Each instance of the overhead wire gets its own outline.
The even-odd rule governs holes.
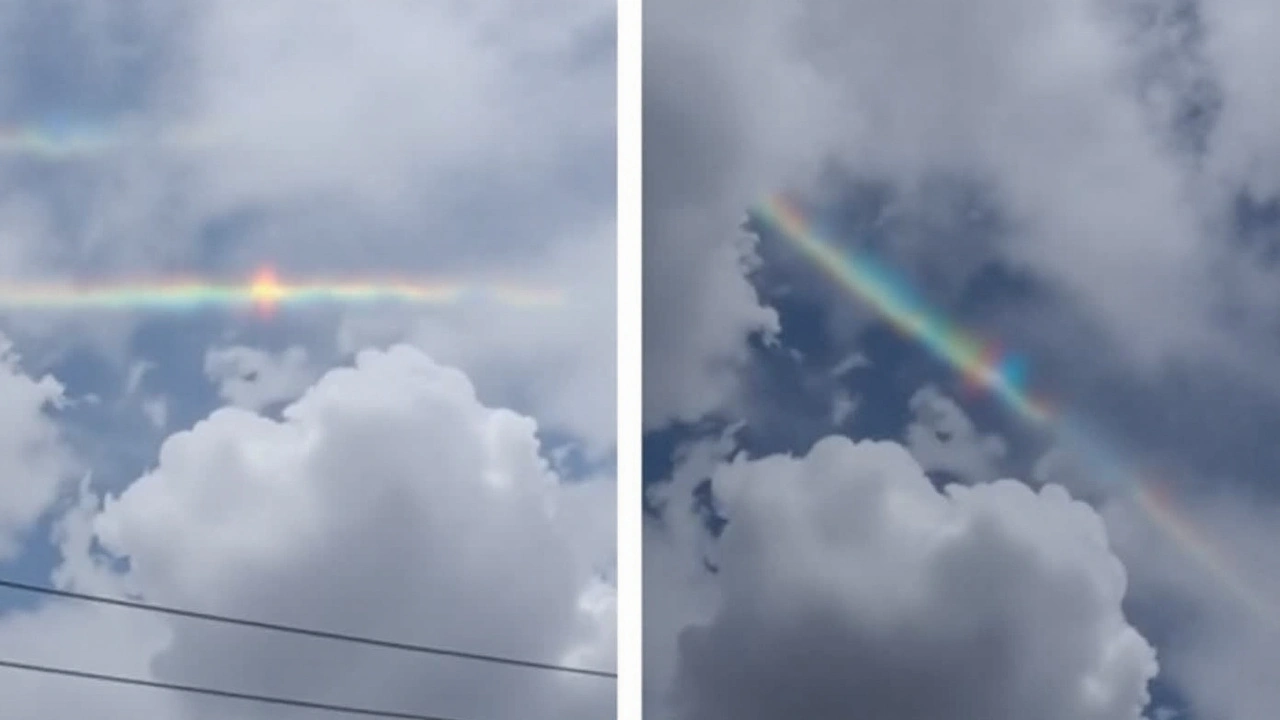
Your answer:
[[[0,659],[0,668],[116,684],[156,689],[282,706],[286,706],[366,717],[393,718],[404,720],[460,720],[455,718],[326,703],[268,695],[257,694],[193,685],[188,685],[124,676],[69,669]]]
[[[138,601],[61,589],[0,578],[0,587],[30,593],[113,606],[174,616],[316,638],[415,653],[449,657],[502,665],[612,679],[616,679],[616,673],[592,668],[585,668],[419,644],[387,640],[204,612]]]

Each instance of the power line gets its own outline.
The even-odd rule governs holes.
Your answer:
[[[189,618],[343,642],[423,654],[437,655],[497,664],[605,678],[616,679],[617,673],[602,670],[511,658],[500,656],[408,643],[392,641],[227,616],[122,599],[58,589],[8,580],[0,578],[0,587],[27,592]]]
[[[4,668],[118,684],[158,689],[238,700],[371,717],[390,718],[405,720],[455,720],[451,718],[323,703],[274,696],[251,694],[206,687],[176,684],[131,677],[111,675],[31,664],[0,659],[0,668]]]

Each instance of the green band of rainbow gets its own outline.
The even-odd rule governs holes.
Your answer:
[[[784,197],[774,197],[757,208],[757,215],[768,222],[808,259],[824,271],[857,299],[870,307],[899,332],[914,339],[934,356],[961,374],[968,385],[986,390],[1024,418],[1037,424],[1049,422],[1054,414],[1045,400],[1030,395],[1026,390],[1026,362],[1019,356],[1002,353],[994,344],[983,342],[928,308],[913,289],[870,254],[840,249],[822,240],[803,213]]]
[[[46,124],[0,125],[0,157],[23,157],[51,161],[93,157],[127,147],[152,146],[171,148],[195,148],[211,146],[216,140],[215,134],[204,128],[186,127],[161,129],[152,134],[129,134],[108,125],[82,124],[60,129]]]
[[[564,302],[563,294],[553,290],[500,283],[437,282],[433,283],[378,279],[295,282],[280,282],[268,274],[248,283],[213,283],[195,280],[179,280],[76,284],[38,284],[0,283],[0,310],[65,310],[156,311],[179,312],[207,308],[253,308],[266,309],[295,306],[390,304],[445,306],[475,301],[510,307],[532,309],[557,306]]]
[[[981,388],[998,398],[1020,418],[1053,433],[1060,443],[1089,462],[1090,468],[1132,500],[1141,513],[1261,619],[1280,626],[1280,608],[1248,583],[1231,561],[1176,504],[1167,486],[1145,477],[1100,440],[1099,436],[1078,419],[1055,411],[1045,399],[1031,396],[1026,390],[1027,368],[1025,361],[1003,353],[993,344],[982,342],[928,307],[904,280],[887,269],[868,253],[842,248],[824,239],[797,205],[782,196],[774,196],[756,207],[753,215],[773,228],[784,239],[856,300],[869,307],[898,332],[914,340],[963,378],[966,385]]]

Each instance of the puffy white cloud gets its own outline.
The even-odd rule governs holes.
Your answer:
[[[1032,470],[1031,481],[1038,485],[1055,484],[1068,488],[1073,495],[1095,506],[1104,504],[1121,489],[1116,487],[1114,480],[1097,472],[1097,464],[1092,462],[1076,447],[1059,444],[1048,449],[1036,462]]]
[[[1096,507],[1105,522],[1112,547],[1125,564],[1130,580],[1128,600],[1145,625],[1158,629],[1162,680],[1175,687],[1190,705],[1189,718],[1253,718],[1280,701],[1269,674],[1280,660],[1275,641],[1280,629],[1280,566],[1267,549],[1280,542],[1275,529],[1276,502],[1245,490],[1227,477],[1212,483],[1156,473],[1106,472],[1100,456],[1087,454],[1079,445],[1063,445],[1051,449],[1039,460],[1034,474],[1036,483],[1064,485]],[[1137,458],[1128,458],[1138,468],[1145,467]]]
[[[66,445],[54,414],[66,401],[63,386],[52,376],[32,377],[24,373],[9,341],[0,335],[0,435],[0,467],[4,468],[5,479],[0,484],[0,561],[11,559],[20,553],[25,534],[37,520],[49,510],[76,469],[73,456]]]
[[[755,264],[755,249],[738,228],[751,204],[772,189],[773,178],[761,165],[783,157],[761,157],[760,137],[752,134],[751,119],[785,117],[785,113],[753,113],[738,83],[757,66],[745,66],[758,46],[749,31],[769,27],[758,3],[738,3],[732,13],[718,12],[713,3],[655,3],[645,11],[644,152],[644,226],[646,251],[643,284],[645,302],[644,353],[646,425],[695,419],[733,402],[738,391],[734,372],[747,361],[745,342],[750,333],[777,330],[776,313],[762,305],[744,276]],[[769,102],[785,103],[790,85],[772,88],[782,92]],[[741,64],[724,63],[725,50]],[[746,27],[747,17],[760,22]]]
[[[147,419],[154,428],[158,430],[163,430],[167,426],[169,409],[168,403],[162,398],[151,398],[143,401],[142,410]]]
[[[916,418],[907,428],[905,442],[912,455],[926,471],[943,471],[969,483],[985,482],[997,479],[1000,474],[1000,465],[1008,450],[1003,439],[995,435],[982,435],[961,407],[934,386],[926,386],[912,396],[909,405]]]
[[[242,346],[211,349],[205,356],[205,375],[218,384],[220,397],[231,405],[255,411],[276,403],[296,399],[316,378],[316,372],[304,347],[293,346],[277,354]]]
[[[860,405],[860,401],[847,392],[837,391],[832,399],[831,420],[834,426],[839,427],[855,415]]]
[[[522,284],[559,289],[565,298],[564,307],[496,306],[480,302],[443,312],[402,314],[380,310],[347,314],[339,330],[339,347],[345,352],[390,342],[407,342],[450,364],[466,369],[485,397],[533,410],[545,427],[570,434],[584,441],[592,454],[605,454],[616,444],[616,287],[614,267],[613,225],[600,224],[586,237],[572,235],[552,244],[542,259],[528,264],[521,273]]]
[[[830,371],[830,375],[834,378],[839,378],[856,369],[871,367],[872,363],[864,354],[855,351],[849,354],[834,367]]]
[[[664,713],[674,677],[679,633],[689,624],[709,618],[717,600],[714,580],[707,572],[707,562],[713,547],[700,514],[693,512],[692,491],[712,473],[734,446],[731,436],[727,434],[719,439],[697,442],[681,450],[670,480],[647,487],[647,500],[661,512],[661,520],[645,518],[643,537],[644,591],[643,606],[644,686],[646,717],[654,717]]]
[[[225,408],[164,441],[156,467],[92,514],[83,504],[64,527],[62,582],[91,587],[128,587],[154,602],[384,638],[545,661],[612,668],[615,625],[612,591],[598,576],[613,565],[613,492],[610,480],[565,485],[540,456],[532,418],[482,405],[467,377],[406,346],[360,353],[354,366],[331,370],[275,420],[241,408]],[[148,672],[162,679],[334,702],[475,718],[596,717],[613,712],[612,682],[398,653],[164,619],[158,625],[144,618],[111,629],[104,648],[133,641],[133,665],[110,670]],[[14,615],[0,622],[0,635],[19,632],[24,621],[44,632],[48,642],[14,646],[80,667],[97,660],[77,658],[58,639],[83,626],[108,621],[104,614],[48,607],[21,621]],[[70,718],[77,691],[97,698],[98,715],[123,719],[138,706],[114,704],[94,687],[73,685],[58,694],[23,696],[22,714]],[[167,698],[167,716],[185,718],[224,717],[232,708],[224,703]],[[92,539],[102,544],[106,560],[128,558],[128,571],[116,578],[88,555]],[[293,717],[246,705],[237,718]],[[0,675],[0,683],[18,682],[17,675]]]
[[[1013,481],[936,491],[905,449],[893,443],[857,443],[836,436],[819,442],[805,457],[776,456],[723,463],[710,474],[729,524],[716,545],[711,611],[687,612],[691,622],[681,631],[665,716],[684,718],[894,717],[1114,719],[1137,720],[1147,700],[1146,683],[1157,671],[1153,650],[1120,611],[1127,579],[1096,513],[1055,486],[1037,492]],[[684,587],[656,587],[649,581],[646,591],[654,596],[684,592]]]
[[[1268,549],[1280,541],[1275,522],[1275,504],[1243,495],[1225,485],[1197,491],[1181,488],[1160,499],[1138,504],[1113,491],[1103,512],[1117,552],[1132,570],[1132,598],[1163,630],[1161,674],[1191,702],[1190,718],[1250,718],[1269,711],[1280,699],[1273,678],[1280,656],[1276,641],[1280,634],[1280,564]]]

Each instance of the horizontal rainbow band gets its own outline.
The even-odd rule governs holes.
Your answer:
[[[263,271],[248,283],[212,283],[195,280],[69,284],[26,284],[0,283],[0,310],[143,310],[179,312],[202,308],[256,308],[262,310],[291,306],[382,304],[430,305],[441,306],[475,302],[530,309],[559,306],[564,302],[563,293],[547,289],[499,283],[438,282],[432,283],[369,279],[332,281],[280,282],[270,271]]]
[[[153,131],[126,132],[121,129],[107,126],[81,125],[60,128],[46,123],[45,125],[18,125],[0,126],[0,157],[21,157],[52,161],[94,157],[120,149],[140,147],[195,148],[212,146],[218,139],[207,129],[191,127],[165,128]]]

